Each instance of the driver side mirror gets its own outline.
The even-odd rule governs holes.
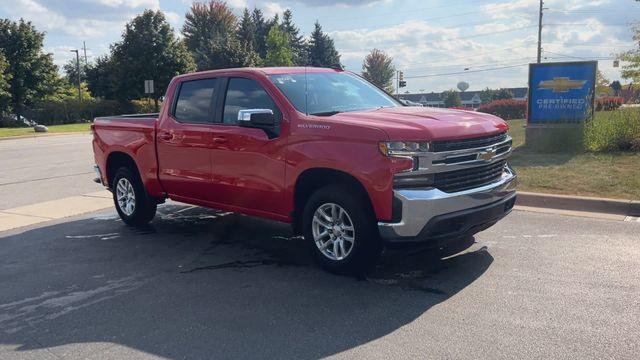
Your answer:
[[[245,109],[243,110],[239,110],[238,115],[238,124],[242,126],[262,128],[270,128],[275,126],[275,117],[273,111],[270,109]]]

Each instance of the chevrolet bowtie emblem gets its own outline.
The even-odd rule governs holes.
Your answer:
[[[538,86],[539,89],[551,89],[554,93],[561,92],[567,92],[573,89],[581,89],[587,81],[585,80],[572,80],[568,77],[554,77],[553,80],[549,80],[541,81]]]
[[[496,154],[496,150],[494,149],[488,149],[488,150],[481,152],[478,156],[478,158],[479,160],[490,161],[494,158]]]

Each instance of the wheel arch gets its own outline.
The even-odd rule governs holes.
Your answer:
[[[352,175],[346,172],[332,168],[321,167],[311,168],[305,170],[297,177],[294,188],[294,208],[292,219],[293,229],[295,234],[302,234],[302,212],[307,201],[314,192],[323,187],[337,184],[345,186],[352,190],[361,197],[365,201],[365,205],[372,211],[373,208],[371,200],[365,187],[362,182]]]
[[[128,167],[132,171],[140,177],[140,173],[138,167],[134,159],[128,154],[124,152],[120,151],[114,151],[109,154],[107,158],[106,165],[107,185],[112,189],[112,183],[116,173],[119,168],[124,166]]]

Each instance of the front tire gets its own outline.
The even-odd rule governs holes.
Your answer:
[[[354,275],[362,275],[369,271],[379,259],[382,249],[381,242],[376,226],[377,222],[366,195],[359,196],[358,192],[350,191],[338,185],[330,185],[316,191],[308,200],[303,211],[303,233],[318,263],[326,270],[332,273]]]
[[[121,167],[115,174],[112,185],[113,198],[116,209],[122,221],[129,225],[136,226],[146,225],[154,218],[157,207],[157,203],[149,198],[138,175],[126,167]]]

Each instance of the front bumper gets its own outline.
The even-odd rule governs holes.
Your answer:
[[[448,240],[476,233],[485,229],[492,225],[510,212],[515,202],[517,177],[513,171],[506,167],[500,180],[484,186],[454,193],[448,193],[435,189],[406,189],[394,191],[395,211],[400,212],[399,221],[393,222],[379,222],[378,226],[380,235],[384,241],[391,243],[429,242],[438,247]]]

